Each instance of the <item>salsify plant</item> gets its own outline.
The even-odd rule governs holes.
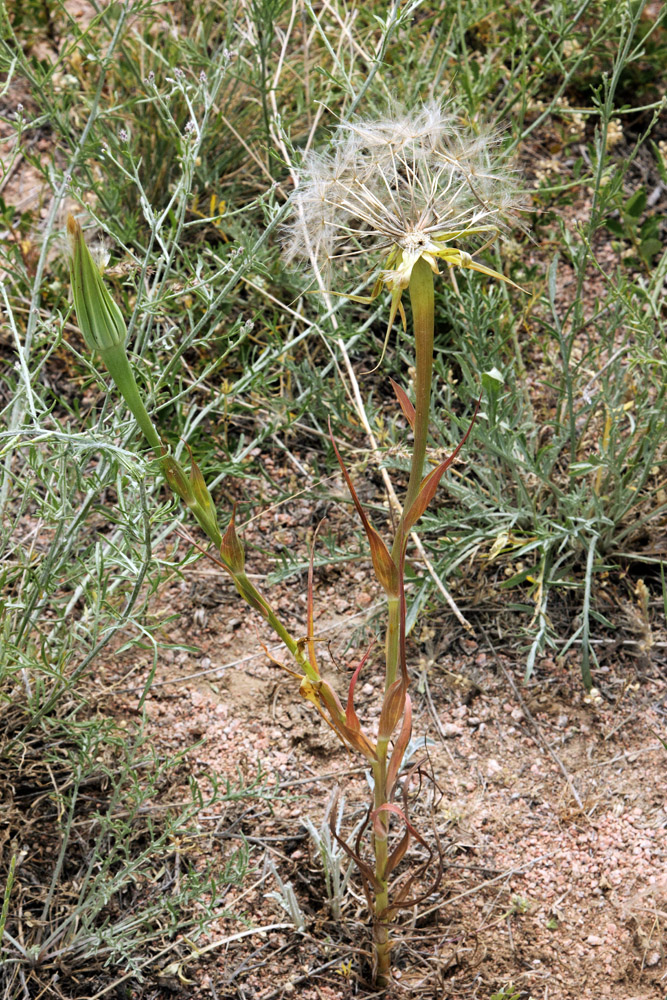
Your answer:
[[[379,271],[370,296],[353,299],[369,303],[385,288],[391,293],[388,331],[398,313],[407,328],[401,297],[406,290],[411,301],[416,371],[414,404],[404,389],[392,381],[397,400],[413,434],[410,475],[393,541],[389,546],[370,521],[359,500],[332,433],[331,442],[368,540],[373,570],[386,595],[385,683],[378,727],[374,733],[363,728],[354,706],[355,687],[370,650],[352,672],[345,707],[319,670],[314,629],[313,548],[308,579],[306,636],[297,638],[289,633],[270,603],[245,574],[244,549],[236,531],[234,513],[221,533],[214,503],[194,459],[188,472],[166,452],[141,400],[126,351],[124,321],[89,253],[79,224],[70,216],[68,223],[71,251],[71,283],[79,326],[89,348],[99,354],[155,454],[168,485],[186,503],[219,555],[218,561],[231,577],[241,597],[267,621],[292,656],[292,666],[278,664],[299,681],[299,694],[313,705],[345,746],[365,758],[372,774],[373,799],[369,809],[373,861],[362,858],[362,829],[352,849],[332,826],[332,834],[359,868],[374,923],[374,980],[382,989],[390,983],[392,942],[390,928],[399,910],[434,892],[440,877],[416,900],[413,888],[426,872],[424,861],[411,873],[396,873],[414,837],[433,856],[407,815],[407,777],[400,806],[396,801],[401,770],[411,752],[412,716],[406,648],[405,557],[410,533],[432,499],[440,481],[466,439],[467,433],[454,452],[424,475],[429,423],[434,337],[434,278],[441,262],[450,268],[471,269],[493,279],[509,280],[474,257],[504,230],[517,206],[510,171],[499,164],[492,133],[473,134],[448,110],[433,102],[414,114],[399,114],[375,121],[355,120],[341,123],[328,152],[306,154],[292,199],[292,218],[286,234],[286,257],[309,259],[321,280],[321,267],[332,278],[336,262],[369,257]]]

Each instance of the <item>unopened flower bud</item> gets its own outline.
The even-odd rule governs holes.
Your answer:
[[[79,224],[70,214],[66,224],[71,247],[70,272],[73,299],[79,328],[90,351],[99,353],[112,378],[152,448],[158,453],[162,447],[160,439],[141,398],[125,347],[127,332],[123,315],[105,285],[100,270],[86,244]]]
[[[70,269],[72,292],[78,324],[85,341],[90,350],[103,354],[105,350],[124,345],[127,333],[125,321],[121,312],[105,285],[100,272],[85,242],[81,227],[72,215],[68,215],[67,228],[71,248]]]

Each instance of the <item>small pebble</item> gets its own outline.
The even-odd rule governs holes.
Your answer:
[[[463,731],[459,726],[453,723],[446,723],[441,726],[442,736],[449,738],[457,737],[462,735]]]

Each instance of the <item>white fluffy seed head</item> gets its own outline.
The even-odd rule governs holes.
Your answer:
[[[375,120],[354,119],[342,122],[335,132],[329,152],[309,152],[304,156],[292,202],[292,217],[285,234],[285,253],[288,261],[303,258],[327,264],[399,246],[405,249],[419,249],[421,239],[428,241],[444,233],[463,233],[478,226],[505,230],[509,222],[517,222],[515,212],[521,208],[515,189],[514,172],[506,162],[502,163],[498,153],[498,133],[487,130],[474,133],[450,107],[433,100],[414,113],[405,112]]]

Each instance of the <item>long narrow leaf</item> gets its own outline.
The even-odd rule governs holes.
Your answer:
[[[404,390],[400,385],[390,378],[390,382],[395,393],[403,413],[411,429],[414,430],[415,420],[415,408]]]
[[[394,562],[384,541],[368,519],[358,498],[351,479],[334,440],[330,422],[329,423],[329,431],[331,442],[354,504],[362,522],[369,544],[373,566],[378,580],[388,595],[394,597],[398,596],[399,589],[398,574],[398,568]]]
[[[346,722],[348,729],[355,731],[360,731],[361,727],[358,717],[354,708],[354,690],[360,673],[370,654],[372,647],[372,643],[371,645],[354,671],[353,675],[350,682],[346,706]]]
[[[387,771],[386,779],[387,797],[391,799],[393,790],[396,783],[397,778],[412,732],[412,708],[410,696],[406,694],[403,720],[400,733],[393,750]]]
[[[428,474],[423,480],[418,493],[404,519],[404,532],[406,539],[409,532],[422,515],[435,495],[437,488],[442,477],[458,455],[470,434],[475,422],[481,401],[481,396],[477,402],[471,422],[466,433],[453,452],[441,463]]]
[[[407,685],[403,676],[392,683],[385,695],[378,727],[378,740],[389,740],[405,709],[407,694]]]

